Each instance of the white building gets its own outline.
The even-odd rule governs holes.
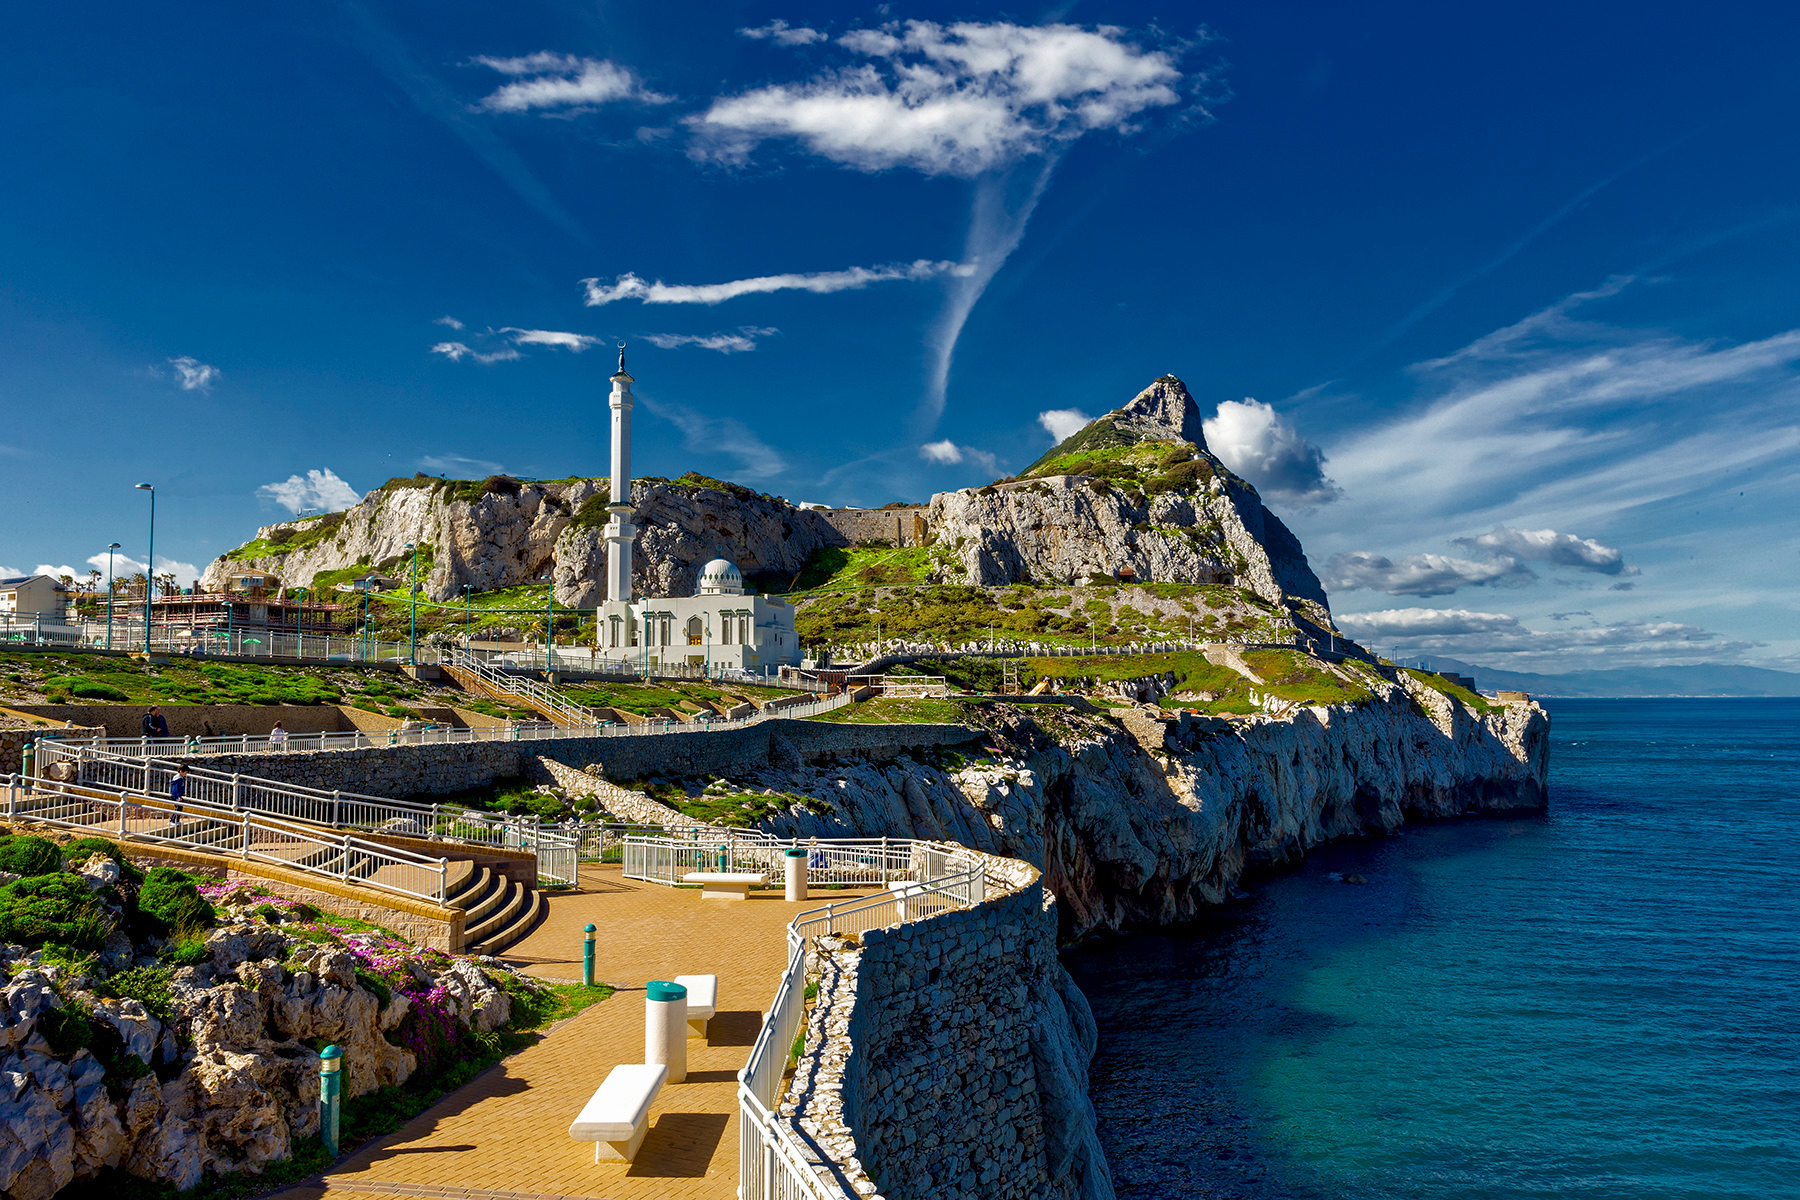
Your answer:
[[[67,611],[68,594],[62,583],[53,576],[39,574],[27,576],[0,579],[0,623],[63,625]]]
[[[607,554],[605,573],[606,596],[597,613],[597,651],[603,658],[648,666],[684,665],[757,671],[801,662],[793,606],[781,598],[747,593],[739,567],[725,559],[714,559],[701,568],[696,592],[691,597],[635,598],[632,587],[632,559],[636,528],[632,522],[630,444],[633,377],[626,373],[622,346],[618,370],[611,380],[610,406],[612,431],[610,520],[604,532]]]

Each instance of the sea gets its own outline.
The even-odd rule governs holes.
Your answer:
[[[1202,1197],[1223,1200],[1538,1200],[1778,1200],[1800,1195],[1800,699],[1572,699],[1544,701],[1553,721],[1547,814],[1472,818],[1410,825],[1399,835],[1322,846],[1293,871],[1246,885],[1247,896],[1188,926],[1090,940],[1066,953],[1066,963],[1093,1005],[1101,1033],[1090,1076],[1100,1135],[1121,1198]]]

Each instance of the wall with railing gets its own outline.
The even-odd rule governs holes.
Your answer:
[[[740,1196],[750,1200],[830,1200],[874,1194],[960,1197],[1111,1196],[1085,1100],[1085,1063],[1093,1045],[1078,1046],[1058,983],[1054,921],[1034,867],[949,844],[911,842],[884,862],[912,882],[800,915],[788,928],[789,960],[740,1080]],[[806,1043],[791,1079],[786,1074],[789,1052],[804,1023]],[[809,978],[821,984],[809,1020],[804,997]],[[868,857],[866,844],[843,847],[853,860]]]

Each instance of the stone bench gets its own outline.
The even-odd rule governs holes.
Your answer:
[[[687,988],[687,1014],[690,1038],[706,1038],[707,1026],[716,1011],[717,976],[713,974],[699,975],[676,975],[672,981]]]
[[[747,900],[749,887],[766,882],[764,873],[732,872],[692,872],[681,876],[684,883],[701,885],[701,899]]]
[[[650,1108],[667,1075],[666,1065],[622,1064],[614,1067],[569,1127],[570,1138],[595,1142],[595,1163],[604,1158],[631,1161],[640,1147],[647,1129]]]

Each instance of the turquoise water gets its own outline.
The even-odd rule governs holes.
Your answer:
[[[1297,872],[1258,883],[1246,899],[1189,928],[1092,942],[1068,955],[1069,967],[1094,1005],[1102,1037],[1091,1075],[1101,1134],[1122,1197],[1331,1198],[1682,1200],[1800,1196],[1800,701],[1571,700],[1552,703],[1551,811],[1545,816],[1456,820],[1317,850]]]

